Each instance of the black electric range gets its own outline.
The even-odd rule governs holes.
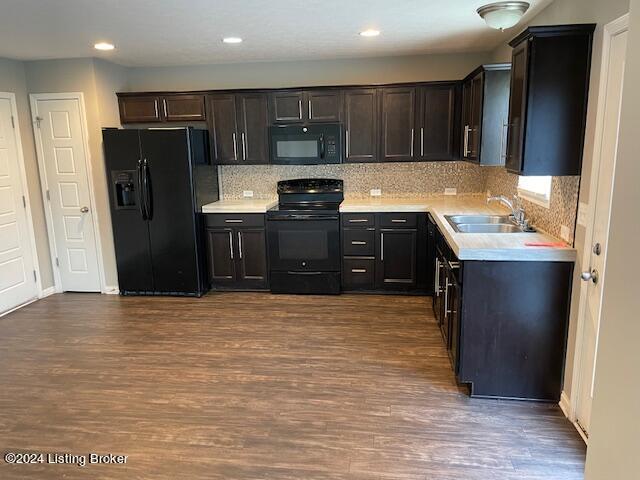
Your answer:
[[[267,211],[267,233],[271,292],[277,293],[322,294],[340,294],[341,276],[341,257],[339,207],[344,198],[343,181],[335,179],[297,179],[278,182],[278,205]]]

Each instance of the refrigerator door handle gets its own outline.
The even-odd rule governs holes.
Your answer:
[[[147,159],[145,158],[143,162],[143,183],[144,187],[145,207],[147,219],[151,220],[153,216],[153,207],[151,191],[150,182],[150,172]]]
[[[137,173],[138,202],[139,210],[143,220],[147,220],[146,209],[145,210],[144,199],[145,197],[143,188],[142,173],[142,159],[139,159],[137,165],[136,173]]]

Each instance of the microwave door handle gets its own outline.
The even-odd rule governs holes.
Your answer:
[[[320,148],[320,158],[323,159],[324,159],[325,155],[325,139],[323,134],[321,134],[319,138]]]

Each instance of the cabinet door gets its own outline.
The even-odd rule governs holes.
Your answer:
[[[468,159],[470,150],[470,142],[469,144],[470,137],[472,109],[472,82],[468,80],[463,83],[462,104],[462,159]]]
[[[271,101],[272,121],[276,123],[293,123],[302,122],[304,119],[303,104],[304,96],[303,91],[283,91],[279,92],[275,92],[271,94]]]
[[[153,95],[147,95],[143,96],[127,96],[118,98],[121,123],[146,123],[159,122],[163,121],[160,105],[160,97]]]
[[[414,150],[415,116],[414,112],[415,98],[415,88],[384,88],[381,95],[382,131],[382,161],[412,161],[414,157]]]
[[[437,85],[420,88],[418,113],[419,121],[419,130],[417,138],[417,157],[424,161],[439,160],[450,160],[454,158],[455,128],[456,85]]]
[[[268,102],[266,94],[245,94],[236,96],[236,103],[238,110],[238,124],[240,149],[239,147],[241,163],[246,164],[264,164],[269,163],[268,122]]]
[[[201,121],[205,120],[205,100],[204,95],[199,95],[180,94],[176,95],[167,95],[162,98],[163,113],[165,121]]]
[[[239,164],[237,134],[237,128],[235,98],[232,94],[209,95],[208,123],[211,140],[212,159],[214,164]]]
[[[265,232],[264,228],[254,229],[248,229],[242,228],[234,231],[237,237],[238,251],[238,262],[239,266],[237,280],[246,288],[262,288],[266,287],[267,270],[266,247]]]
[[[382,289],[399,290],[408,289],[415,286],[416,282],[416,252],[417,230],[413,229],[381,229],[379,235],[379,249],[380,253],[379,262],[379,266],[376,270],[377,280],[377,287]]]
[[[449,338],[448,353],[455,373],[457,374],[459,369],[459,355],[460,333],[461,303],[461,289],[453,273],[450,276],[451,283],[448,292],[448,306],[447,315],[449,319]]]
[[[468,141],[468,159],[478,163],[480,156],[480,147],[483,103],[484,91],[484,73],[482,72],[472,78],[470,88],[471,92],[470,119],[470,125]]]
[[[512,62],[508,128],[506,165],[507,170],[517,173],[521,171],[522,167],[523,144],[526,110],[527,87],[528,65],[528,42],[526,40],[514,48],[512,55]]]
[[[310,91],[306,92],[306,117],[309,122],[339,122],[342,117],[342,92],[338,90],[330,90],[328,91]]]
[[[377,89],[351,89],[344,92],[345,137],[346,143],[345,162],[357,163],[372,162],[378,161],[378,94]]]
[[[222,286],[231,284],[236,281],[236,271],[234,249],[234,238],[232,229],[206,229],[208,269],[209,269],[209,279],[212,286]]]

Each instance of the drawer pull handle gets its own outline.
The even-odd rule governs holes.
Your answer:
[[[368,221],[368,219],[350,219],[349,222],[352,223],[367,223]]]
[[[354,245],[365,245],[368,243],[364,241],[352,241],[351,244]]]
[[[241,219],[225,219],[225,223],[243,223],[243,220]]]
[[[355,269],[351,269],[351,272],[354,273],[365,273],[368,271],[365,269],[353,268]]]
[[[392,219],[391,222],[394,223],[405,223],[408,221],[405,219]]]

